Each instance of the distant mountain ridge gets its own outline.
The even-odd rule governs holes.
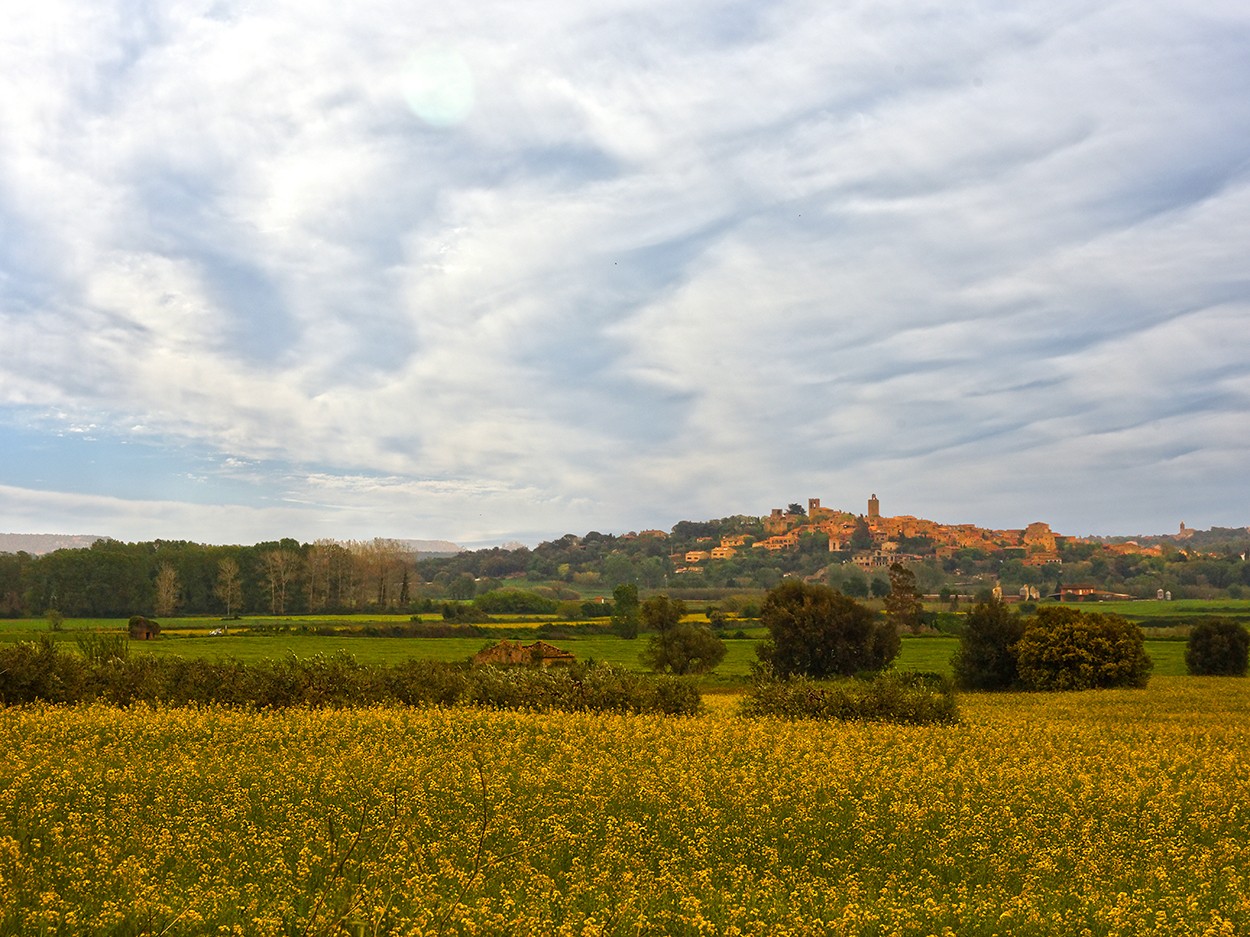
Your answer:
[[[398,539],[397,542],[423,555],[453,555],[465,551],[466,548],[452,542],[443,540]]]
[[[36,534],[0,533],[0,553],[12,553],[25,552],[32,555],[43,555],[59,549],[78,549],[89,548],[95,541],[108,538],[102,535]],[[423,555],[454,555],[466,549],[452,542],[443,540],[397,539],[398,543]]]
[[[99,539],[105,539],[100,535],[32,534],[0,533],[0,553],[11,553],[24,552],[34,555],[42,555],[60,549],[75,549],[86,548]]]

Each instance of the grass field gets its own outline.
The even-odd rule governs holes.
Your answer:
[[[1124,616],[1145,621],[1154,618],[1190,617],[1195,618],[1211,615],[1238,617],[1250,617],[1250,600],[1242,599],[1182,599],[1165,602],[1153,600],[1097,603],[1087,607],[1102,611],[1113,611]],[[1081,609],[1088,606],[1082,603]]]
[[[962,724],[927,728],[742,720],[727,696],[708,715],[685,718],[525,714],[453,710],[288,711],[263,715],[224,711],[37,707],[0,711],[0,932],[48,935],[349,934],[874,935],[1230,935],[1250,933],[1250,680],[1161,677],[1144,690],[961,696]]]
[[[166,629],[159,640],[131,643],[135,652],[216,659],[235,658],[249,662],[292,654],[301,657],[345,651],[363,663],[395,663],[412,659],[463,661],[491,642],[490,638],[378,638],[338,635],[248,633],[236,623],[234,633],[211,637],[208,632],[222,625],[219,619],[176,619],[180,627]],[[609,635],[595,634],[551,641],[572,652],[581,660],[600,660],[631,669],[643,669],[637,658],[646,638],[628,641]],[[950,674],[950,660],[959,642],[948,635],[903,638],[901,653],[895,664],[900,669]],[[125,622],[105,619],[75,619],[66,621],[66,630],[51,635],[41,621],[0,621],[0,640],[35,640],[44,635],[72,644],[76,631],[120,631]],[[750,673],[758,640],[764,636],[764,628],[749,629],[749,640],[726,640],[727,654],[711,681],[739,681]],[[1178,675],[1186,673],[1182,640],[1147,640],[1145,645],[1157,675]],[[408,616],[368,617],[368,621],[408,621]],[[280,619],[281,624],[299,623],[300,619]]]

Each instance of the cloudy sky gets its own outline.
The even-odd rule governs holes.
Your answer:
[[[6,11],[0,41],[0,530],[248,543],[277,536],[446,538],[469,544],[668,526],[679,520],[761,512],[811,497],[856,510],[876,491],[884,512],[1009,528],[1044,519],[1062,533],[1153,533],[1250,524],[1250,12],[1244,0],[873,2],[654,0],[480,0],[467,4],[321,0],[43,0]]]

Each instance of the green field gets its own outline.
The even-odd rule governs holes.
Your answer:
[[[259,619],[231,622],[232,634],[210,637],[209,631],[223,626],[221,619],[173,619],[158,640],[131,643],[133,652],[217,659],[234,658],[248,662],[294,654],[299,657],[346,652],[363,663],[394,663],[414,659],[462,662],[493,641],[488,638],[400,638],[300,633],[250,633],[247,626],[268,625],[296,627],[327,622],[324,617],[310,618]],[[637,657],[645,644],[645,636],[632,642],[611,635],[591,634],[566,638],[554,638],[549,641],[575,654],[579,660],[603,661],[630,669],[643,669]],[[951,636],[905,636],[896,666],[900,669],[950,674],[950,658],[959,642]],[[34,640],[46,635],[72,645],[76,631],[118,632],[125,629],[125,621],[102,619],[67,619],[63,632],[49,633],[45,623],[26,620],[0,622],[0,640]],[[748,629],[748,639],[726,640],[727,654],[708,682],[739,682],[750,674],[757,643],[766,633],[759,627]],[[1147,639],[1146,651],[1154,662],[1155,675],[1185,675],[1183,641]],[[357,626],[367,622],[407,622],[410,616],[345,616],[334,621]],[[542,621],[530,619],[497,624],[500,629],[533,626]]]

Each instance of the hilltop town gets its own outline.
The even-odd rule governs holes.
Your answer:
[[[1026,599],[1055,594],[1107,598],[1234,595],[1250,587],[1250,567],[1246,563],[1250,532],[1245,528],[1194,531],[1181,522],[1177,534],[1145,537],[1096,538],[1059,534],[1041,520],[1013,529],[989,529],[970,524],[946,524],[916,516],[886,514],[875,492],[860,511],[826,507],[818,497],[772,510],[765,516],[740,515],[702,522],[681,521],[669,531],[649,530],[617,536],[592,532],[582,537],[571,535],[524,552],[525,573],[495,553],[480,564],[463,555],[443,571],[508,571],[507,578],[554,572],[581,584],[633,580],[646,587],[687,588],[768,587],[786,575],[826,581],[852,594],[866,594],[884,587],[887,568],[897,562],[913,568],[922,586],[932,593],[973,594],[992,591]]]
[[[818,536],[827,540],[828,552],[849,555],[841,558],[866,571],[900,562],[947,559],[969,549],[1020,561],[1023,566],[1036,567],[1062,564],[1061,546],[1079,544],[1097,544],[1100,550],[1113,555],[1163,556],[1164,548],[1160,543],[1142,543],[1132,539],[1113,543],[1056,534],[1046,522],[1034,522],[1017,529],[989,529],[970,524],[946,524],[910,515],[882,515],[880,501],[875,493],[868,500],[865,514],[822,506],[820,498],[809,498],[806,508],[794,503],[789,509],[774,508],[768,516],[761,518],[762,537],[739,533],[723,535],[715,547],[672,554],[672,559],[681,563],[675,572],[692,573],[707,561],[732,559],[745,549],[779,552],[797,550],[806,537]],[[1193,534],[1182,522],[1176,539],[1185,539]],[[648,535],[664,535],[658,531],[647,531]]]

